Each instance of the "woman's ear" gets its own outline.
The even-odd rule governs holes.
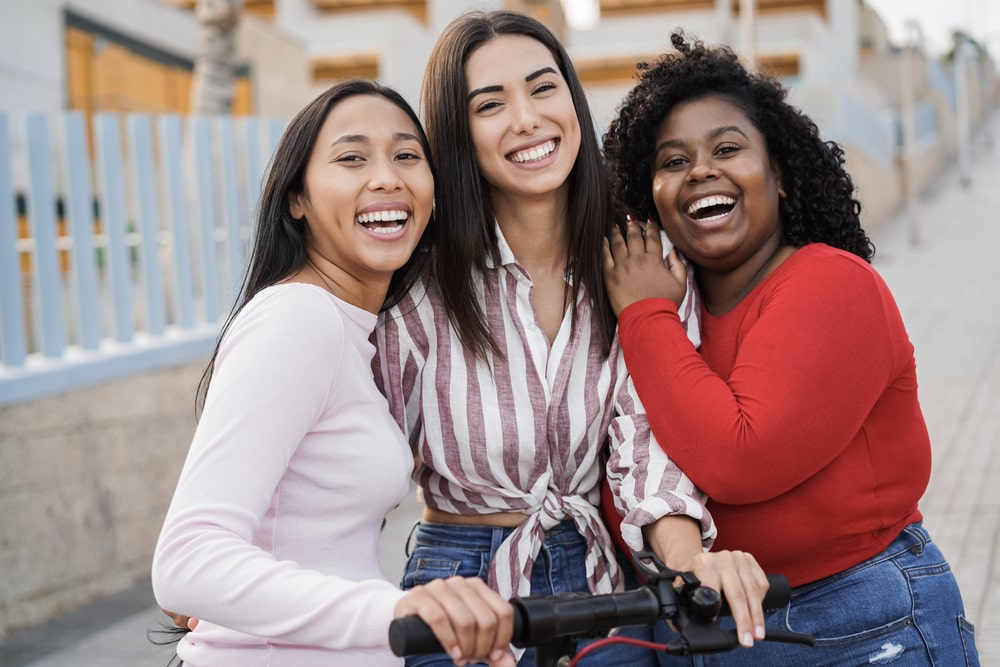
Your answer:
[[[777,191],[780,199],[785,199],[787,195],[782,185],[781,170],[776,161],[772,161],[772,168],[776,184]]]
[[[292,218],[296,220],[300,220],[304,218],[305,214],[305,206],[303,193],[290,193],[288,195],[288,202],[289,212]]]

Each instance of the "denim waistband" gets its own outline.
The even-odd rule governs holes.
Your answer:
[[[861,562],[842,571],[813,582],[807,583],[793,589],[793,598],[800,591],[807,591],[822,587],[840,578],[866,568],[897,557],[902,553],[909,551],[918,556],[923,553],[926,545],[932,541],[928,532],[920,521],[906,525],[884,550]]]
[[[495,549],[499,543],[506,539],[515,529],[511,527],[498,527],[440,523],[421,521],[414,526],[415,537],[412,541],[414,545],[441,547],[452,547],[472,550],[489,551]],[[573,520],[564,520],[546,532],[545,543],[550,544],[565,543],[584,540],[579,533]]]

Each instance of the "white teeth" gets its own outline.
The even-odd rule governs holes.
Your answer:
[[[735,205],[736,201],[733,197],[714,195],[698,200],[690,205],[687,210],[687,215],[692,215],[705,208],[713,206]],[[713,216],[713,220],[716,217],[722,217],[721,216]]]
[[[515,162],[522,163],[539,160],[546,157],[554,151],[556,144],[555,140],[551,140],[546,143],[528,150],[512,154],[510,159]]]
[[[404,227],[402,224],[398,224],[391,227],[367,227],[368,231],[373,232],[377,234],[381,234],[388,235],[395,233]]]
[[[387,222],[395,220],[401,220],[405,221],[409,216],[408,212],[401,210],[383,210],[359,214],[357,217],[357,222],[363,225],[375,222]]]

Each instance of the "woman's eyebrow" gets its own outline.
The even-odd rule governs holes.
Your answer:
[[[485,93],[499,92],[504,89],[502,85],[491,85],[472,90],[468,95],[468,101],[470,101],[476,96]]]
[[[469,92],[468,99],[470,101],[477,95],[485,93],[500,92],[504,89],[502,85],[492,85],[475,89]],[[529,74],[525,77],[525,81],[530,82],[546,73],[558,74],[557,70],[550,66],[546,66]]]
[[[746,138],[749,138],[743,130],[737,126],[732,125],[728,126],[723,126],[714,129],[707,134],[707,139],[713,139],[729,132],[735,132]],[[657,152],[665,148],[675,148],[683,146],[686,142],[679,139],[669,139],[656,145]]]
[[[558,74],[558,73],[552,66],[547,66],[533,72],[525,77],[525,81],[529,82],[547,73]]]

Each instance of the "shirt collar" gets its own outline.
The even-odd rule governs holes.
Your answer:
[[[496,269],[504,266],[513,265],[517,266],[517,261],[509,245],[504,236],[500,226],[495,220],[494,222],[494,244],[487,255],[485,264],[488,269]]]

